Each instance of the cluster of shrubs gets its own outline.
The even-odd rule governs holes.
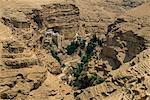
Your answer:
[[[71,44],[67,46],[67,54],[70,55],[76,52],[77,49],[79,45],[78,46],[77,42],[73,42],[75,41],[71,42]]]
[[[48,44],[43,48],[46,48],[49,52],[50,53],[51,53],[54,58],[61,64],[62,64],[61,61],[61,60],[58,55],[57,51],[55,49],[55,45],[49,44]]]
[[[96,46],[101,46],[101,40],[100,40],[95,36],[97,35],[93,35],[93,36],[89,43],[88,42],[86,46],[86,41],[80,37],[79,37],[74,41],[72,41],[70,45],[67,46],[66,51],[67,49],[67,54],[70,55],[74,54],[75,53],[79,50],[80,50],[81,62],[77,64],[77,65],[70,73],[74,78],[75,76],[75,80],[74,80],[69,84],[72,86],[76,87],[78,89],[83,89],[88,87],[91,86],[102,83],[105,80],[95,74],[92,74],[88,75],[87,73],[87,69],[88,63],[92,56],[93,56],[94,52]],[[57,52],[56,51],[54,46],[50,44],[51,45],[47,46],[48,49],[51,53],[54,58],[61,64],[61,59],[59,57]]]
[[[83,49],[85,49],[85,51],[82,51],[81,58],[81,63],[78,63],[76,67],[71,71],[71,73],[75,78],[76,79],[72,81],[71,85],[72,85],[78,89],[83,89],[88,87],[91,86],[102,83],[105,80],[103,79],[102,78],[97,76],[98,75],[91,74],[93,75],[88,75],[87,72],[87,66],[90,59],[94,53],[94,50],[97,45],[99,45],[99,39],[95,36],[97,35],[93,35],[92,39],[90,41],[87,45],[86,47],[85,42],[79,43],[77,42],[81,42],[82,41],[75,42],[79,44],[75,46],[77,46],[78,47],[76,48],[81,47],[81,51]],[[78,45],[81,44],[83,45]]]
[[[74,54],[78,49],[80,47],[82,49],[86,48],[85,47],[85,42],[87,42],[80,37],[78,37],[77,40],[71,42],[71,44],[67,46],[66,51],[67,49],[67,54],[70,55]]]
[[[59,57],[57,51],[56,53],[56,49],[55,51],[53,47],[50,48],[52,56],[60,63],[61,63],[61,61]]]
[[[105,79],[103,79],[95,74],[92,74],[88,75],[86,71],[86,65],[82,63],[81,63],[77,65],[76,68],[73,69],[71,73],[71,74],[77,79],[73,80],[74,81],[70,84],[78,89],[82,89],[86,88],[90,86],[95,86],[93,85],[99,84],[105,81],[103,80]]]

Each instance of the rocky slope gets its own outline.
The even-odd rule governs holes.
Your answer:
[[[149,88],[148,82],[149,72],[149,37],[149,33],[146,29],[149,23],[149,12],[144,12],[149,6],[150,8],[149,4],[147,4],[140,7],[139,7],[127,12],[121,16],[122,22],[120,22],[117,20],[112,24],[109,25],[107,34],[106,35],[108,39],[107,44],[109,46],[112,48],[117,48],[114,50],[124,50],[116,53],[123,53],[119,56],[117,57],[123,58],[121,62],[123,62],[117,70],[111,71],[108,74],[108,76],[105,82],[99,85],[85,89],[78,97],[82,100],[94,99],[98,100],[102,99],[103,100],[108,100],[112,99],[119,100],[149,100],[149,92],[148,94]],[[105,53],[105,55],[112,57],[115,53],[111,52],[113,53]],[[120,48],[121,44],[121,43],[125,43],[124,46]],[[147,25],[142,27],[140,26],[144,24],[148,24]],[[108,48],[109,52],[111,51]],[[138,13],[141,12],[140,14]],[[143,45],[142,43],[143,40]]]
[[[9,1],[1,0],[2,4],[0,4],[0,80],[0,99],[29,100],[104,100],[108,100],[112,99],[117,100],[149,100],[149,67],[150,61],[149,38],[150,14],[149,10],[150,6],[149,0],[94,0],[96,1],[88,0],[45,0],[42,1],[38,0],[29,1],[23,0],[15,0]]]

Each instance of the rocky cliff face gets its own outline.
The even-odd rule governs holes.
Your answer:
[[[42,67],[40,67],[38,58],[36,56],[33,52],[26,49],[24,45],[16,41],[10,40],[6,40],[8,41],[3,41],[3,50],[2,57],[3,65],[0,70],[1,77],[0,78],[1,89],[0,93],[1,99],[9,99],[26,98],[27,95],[29,95],[29,92],[35,90],[33,89],[37,89],[43,83],[46,78],[46,68]]]
[[[150,14],[148,9],[150,8],[149,3],[143,4],[150,1],[148,0],[97,0],[93,1],[89,0],[74,0],[76,1],[58,2],[54,1],[50,3],[47,1],[42,1],[46,3],[41,3],[39,1],[31,6],[29,1],[16,1],[17,3],[12,3],[12,10],[8,7],[0,7],[0,9],[4,10],[3,14],[0,13],[0,21],[12,31],[9,37],[0,38],[0,93],[0,99],[14,99],[18,100],[22,99],[33,100],[93,100],[108,100],[112,99],[119,100],[145,100],[149,99],[149,68],[150,64],[149,59],[150,52],[149,51],[149,28],[150,24],[149,17]],[[24,6],[18,6],[22,4]],[[16,7],[13,5],[19,5]],[[11,1],[6,2],[10,3]]]
[[[118,69],[114,71],[111,71],[109,77],[105,82],[99,85],[85,89],[77,98],[83,99],[84,100],[92,98],[99,99],[108,100],[112,98],[118,100],[124,99],[125,100],[133,99],[137,100],[149,98],[148,94],[148,89],[149,87],[147,78],[149,77],[149,49],[146,50],[142,52],[136,57],[131,61],[130,62],[123,65]]]
[[[107,40],[105,49],[106,53],[102,53],[107,57],[112,58],[116,55],[118,55],[117,58],[121,63],[119,68],[116,70],[108,72],[108,76],[105,82],[99,85],[85,89],[77,98],[80,98],[81,100],[94,99],[111,100],[109,99],[124,100],[128,100],[132,99],[139,100],[143,99],[144,100],[149,99],[149,95],[148,91],[149,86],[147,82],[148,82],[149,72],[149,37],[146,30],[144,29],[148,26],[140,27],[140,25],[141,25],[148,22],[148,20],[147,19],[143,20],[142,19],[147,17],[149,16],[148,12],[140,14],[137,14],[137,12],[148,7],[148,3],[147,5],[145,5],[130,11],[120,17],[123,18],[121,22],[117,19],[114,23],[109,25],[107,35],[106,33]],[[118,51],[113,51],[115,50],[120,50]],[[110,49],[110,47],[112,48],[114,49]],[[135,20],[137,21],[132,21]],[[141,24],[136,24],[139,23]],[[120,60],[118,59],[121,58]]]

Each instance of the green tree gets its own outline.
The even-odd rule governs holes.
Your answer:
[[[75,52],[76,52],[77,49],[79,45],[78,46],[77,42],[73,42],[75,41],[71,42],[71,44],[67,46],[67,54],[71,55],[72,54]]]
[[[61,60],[58,55],[58,52],[57,54],[56,49],[55,51],[53,46],[51,46],[50,49],[50,51],[53,57],[61,64]]]

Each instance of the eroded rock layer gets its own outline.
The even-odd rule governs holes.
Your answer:
[[[149,21],[150,14],[149,10],[150,4],[142,4],[149,1],[147,0],[100,0],[102,1],[97,0],[93,1],[89,0],[76,0],[74,1],[67,1],[71,3],[57,3],[53,1],[55,3],[42,3],[38,0],[35,6],[31,6],[31,1],[17,1],[14,3],[8,0],[6,4],[11,2],[12,9],[6,6],[6,8],[0,4],[0,9],[5,10],[1,15],[0,11],[0,22],[9,28],[12,32],[9,37],[0,34],[0,99],[13,99],[18,100],[22,99],[33,100],[104,100],[149,100],[150,96],[149,82],[150,76],[150,53],[149,44],[150,37],[149,33],[150,19]],[[19,5],[16,7],[13,5]]]

